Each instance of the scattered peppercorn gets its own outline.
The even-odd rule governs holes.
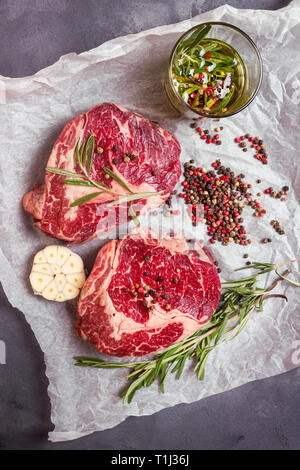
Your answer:
[[[244,183],[243,179],[246,175],[242,174],[236,176],[230,168],[226,168],[222,165],[220,160],[216,160],[212,165],[214,169],[209,171],[204,168],[198,168],[186,163],[184,165],[184,174],[185,180],[182,182],[183,192],[178,195],[185,200],[186,204],[190,204],[189,212],[191,216],[193,225],[196,226],[201,221],[206,224],[208,233],[210,237],[210,243],[213,244],[217,241],[221,242],[226,245],[233,241],[238,244],[247,246],[252,241],[246,236],[247,230],[240,224],[244,221],[241,215],[245,203],[254,209],[258,209],[252,202],[252,195],[250,191],[251,185]],[[204,216],[201,220],[198,215],[199,209],[198,204],[203,204],[204,208]],[[257,210],[257,215],[263,216],[266,211],[260,207],[259,213]]]

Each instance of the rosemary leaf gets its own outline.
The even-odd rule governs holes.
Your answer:
[[[140,225],[140,222],[133,208],[132,203],[133,202],[130,202],[129,207],[129,214],[131,218],[137,227],[141,226]]]
[[[66,184],[73,185],[84,186],[93,187],[93,184],[86,180],[80,180],[66,179],[62,182]]]
[[[94,150],[95,144],[95,140],[94,135],[91,135],[88,140],[87,144],[88,146],[87,165],[87,172],[89,176],[90,176],[93,159]]]
[[[289,279],[286,277],[285,277],[279,273],[278,272],[277,268],[275,271],[278,276],[282,279],[285,280],[290,283],[296,286],[300,287],[300,283],[297,282],[293,280]]]
[[[158,194],[158,192],[147,192],[143,193],[134,193],[122,196],[121,196],[116,200],[109,203],[108,202],[108,206],[113,206],[118,205],[124,202],[127,202],[135,200],[144,199],[149,197],[154,196]]]
[[[120,177],[116,175],[113,171],[106,167],[103,167],[103,169],[105,172],[107,174],[120,184],[123,188],[127,190],[128,192],[133,194],[133,192]]]
[[[97,192],[89,194],[79,199],[74,201],[74,202],[70,204],[70,207],[74,207],[82,204],[87,202],[101,194],[105,193],[105,191],[99,191],[101,192]]]
[[[83,168],[85,168],[86,164],[86,156],[87,146],[87,142],[84,142],[81,146],[79,156],[79,158],[77,157],[79,165]]]
[[[44,169],[48,172],[65,176],[81,178],[86,178],[86,176],[85,175],[70,171],[58,168],[52,167],[47,167]]]

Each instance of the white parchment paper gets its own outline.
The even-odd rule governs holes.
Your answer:
[[[188,366],[183,379],[178,382],[172,376],[166,381],[166,394],[161,394],[155,384],[149,389],[139,391],[131,405],[123,405],[117,393],[125,383],[123,370],[105,371],[73,367],[73,355],[99,355],[95,349],[76,337],[74,330],[75,304],[58,304],[33,296],[28,281],[33,256],[36,251],[53,241],[33,227],[31,217],[22,210],[22,195],[43,180],[44,168],[53,144],[65,123],[74,116],[101,102],[114,101],[159,122],[176,135],[182,146],[182,161],[192,158],[207,168],[217,157],[238,173],[243,170],[256,192],[271,185],[278,190],[286,183],[291,189],[286,203],[266,197],[264,205],[268,212],[264,219],[252,217],[252,212],[245,210],[246,225],[253,241],[250,247],[214,245],[213,252],[220,261],[223,279],[232,279],[232,270],[243,263],[242,254],[247,251],[252,260],[279,262],[298,257],[300,214],[298,202],[300,190],[299,156],[297,151],[300,101],[300,1],[293,1],[289,6],[277,11],[238,10],[226,5],[175,25],[164,26],[113,40],[80,55],[73,53],[64,56],[55,64],[30,77],[13,79],[0,77],[0,156],[2,192],[1,213],[2,218],[0,264],[1,280],[10,303],[22,311],[34,332],[45,355],[46,371],[50,384],[48,390],[52,407],[51,419],[56,428],[49,434],[52,441],[72,439],[114,426],[130,415],[146,415],[179,403],[194,401],[206,396],[227,390],[249,381],[281,373],[299,365],[295,351],[300,335],[297,288],[290,285],[280,287],[290,300],[286,306],[283,300],[274,299],[265,305],[264,312],[255,314],[241,335],[233,341],[216,349],[208,361],[205,381],[199,383]],[[252,105],[240,114],[223,121],[222,147],[204,144],[185,120],[171,110],[164,93],[162,79],[171,48],[181,33],[196,24],[208,20],[220,20],[235,24],[251,36],[261,50],[264,66],[264,78],[261,91]],[[250,151],[243,153],[233,141],[234,137],[248,132],[264,139],[269,155],[269,165],[265,166],[255,160]],[[72,249],[83,256],[88,269],[92,266],[94,258],[103,241],[96,240]],[[279,237],[268,223],[274,218],[283,221],[286,235]],[[270,237],[274,241],[266,246],[259,243],[262,237]],[[211,129],[217,125],[206,121],[205,126]],[[260,185],[255,185],[258,177],[264,182]]]

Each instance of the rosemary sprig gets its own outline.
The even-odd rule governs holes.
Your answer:
[[[125,189],[130,194],[126,194],[114,191],[105,184],[91,178],[91,173],[95,143],[95,138],[92,134],[85,143],[84,141],[79,149],[79,139],[77,142],[75,148],[75,153],[78,164],[83,173],[78,173],[54,167],[46,167],[47,172],[69,177],[63,181],[64,184],[81,186],[94,187],[101,190],[87,195],[80,198],[71,203],[70,206],[74,207],[85,203],[104,193],[108,193],[118,197],[117,199],[109,203],[108,206],[115,206],[125,202],[130,202],[129,207],[129,214],[135,223],[135,224],[140,225],[132,206],[132,201],[151,197],[161,193],[163,191],[137,193],[133,192],[123,180],[111,170],[107,167],[103,167],[104,172],[116,181],[117,181],[119,185]]]
[[[194,370],[199,380],[204,379],[205,367],[209,353],[218,345],[233,339],[242,331],[249,319],[254,309],[258,306],[261,312],[263,305],[263,301],[271,297],[279,297],[288,300],[284,295],[276,294],[269,294],[284,280],[291,281],[285,277],[291,272],[288,268],[281,276],[278,272],[279,267],[294,261],[289,261],[280,265],[268,263],[259,263],[255,262],[245,268],[252,268],[258,271],[255,275],[235,281],[222,283],[223,291],[219,305],[210,320],[198,331],[179,343],[171,346],[163,351],[154,355],[152,360],[129,362],[122,362],[106,361],[101,359],[81,356],[74,357],[76,366],[108,369],[125,368],[133,370],[126,377],[130,383],[120,394],[124,402],[131,402],[137,390],[143,387],[149,387],[156,379],[159,383],[161,391],[164,392],[164,384],[168,373],[176,373],[176,378],[180,378],[187,360],[194,360]],[[275,270],[279,277],[269,287],[264,289],[257,286],[258,276]]]

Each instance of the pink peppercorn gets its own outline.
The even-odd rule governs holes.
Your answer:
[[[201,136],[201,139],[206,140],[207,138],[207,134],[206,136],[205,134]]]
[[[238,143],[240,143],[240,138],[236,137],[238,138],[235,138],[235,142]]]
[[[197,127],[196,131],[199,133],[203,130],[202,129],[201,127]]]
[[[216,168],[218,165],[215,161],[214,163],[213,161],[212,166]]]

